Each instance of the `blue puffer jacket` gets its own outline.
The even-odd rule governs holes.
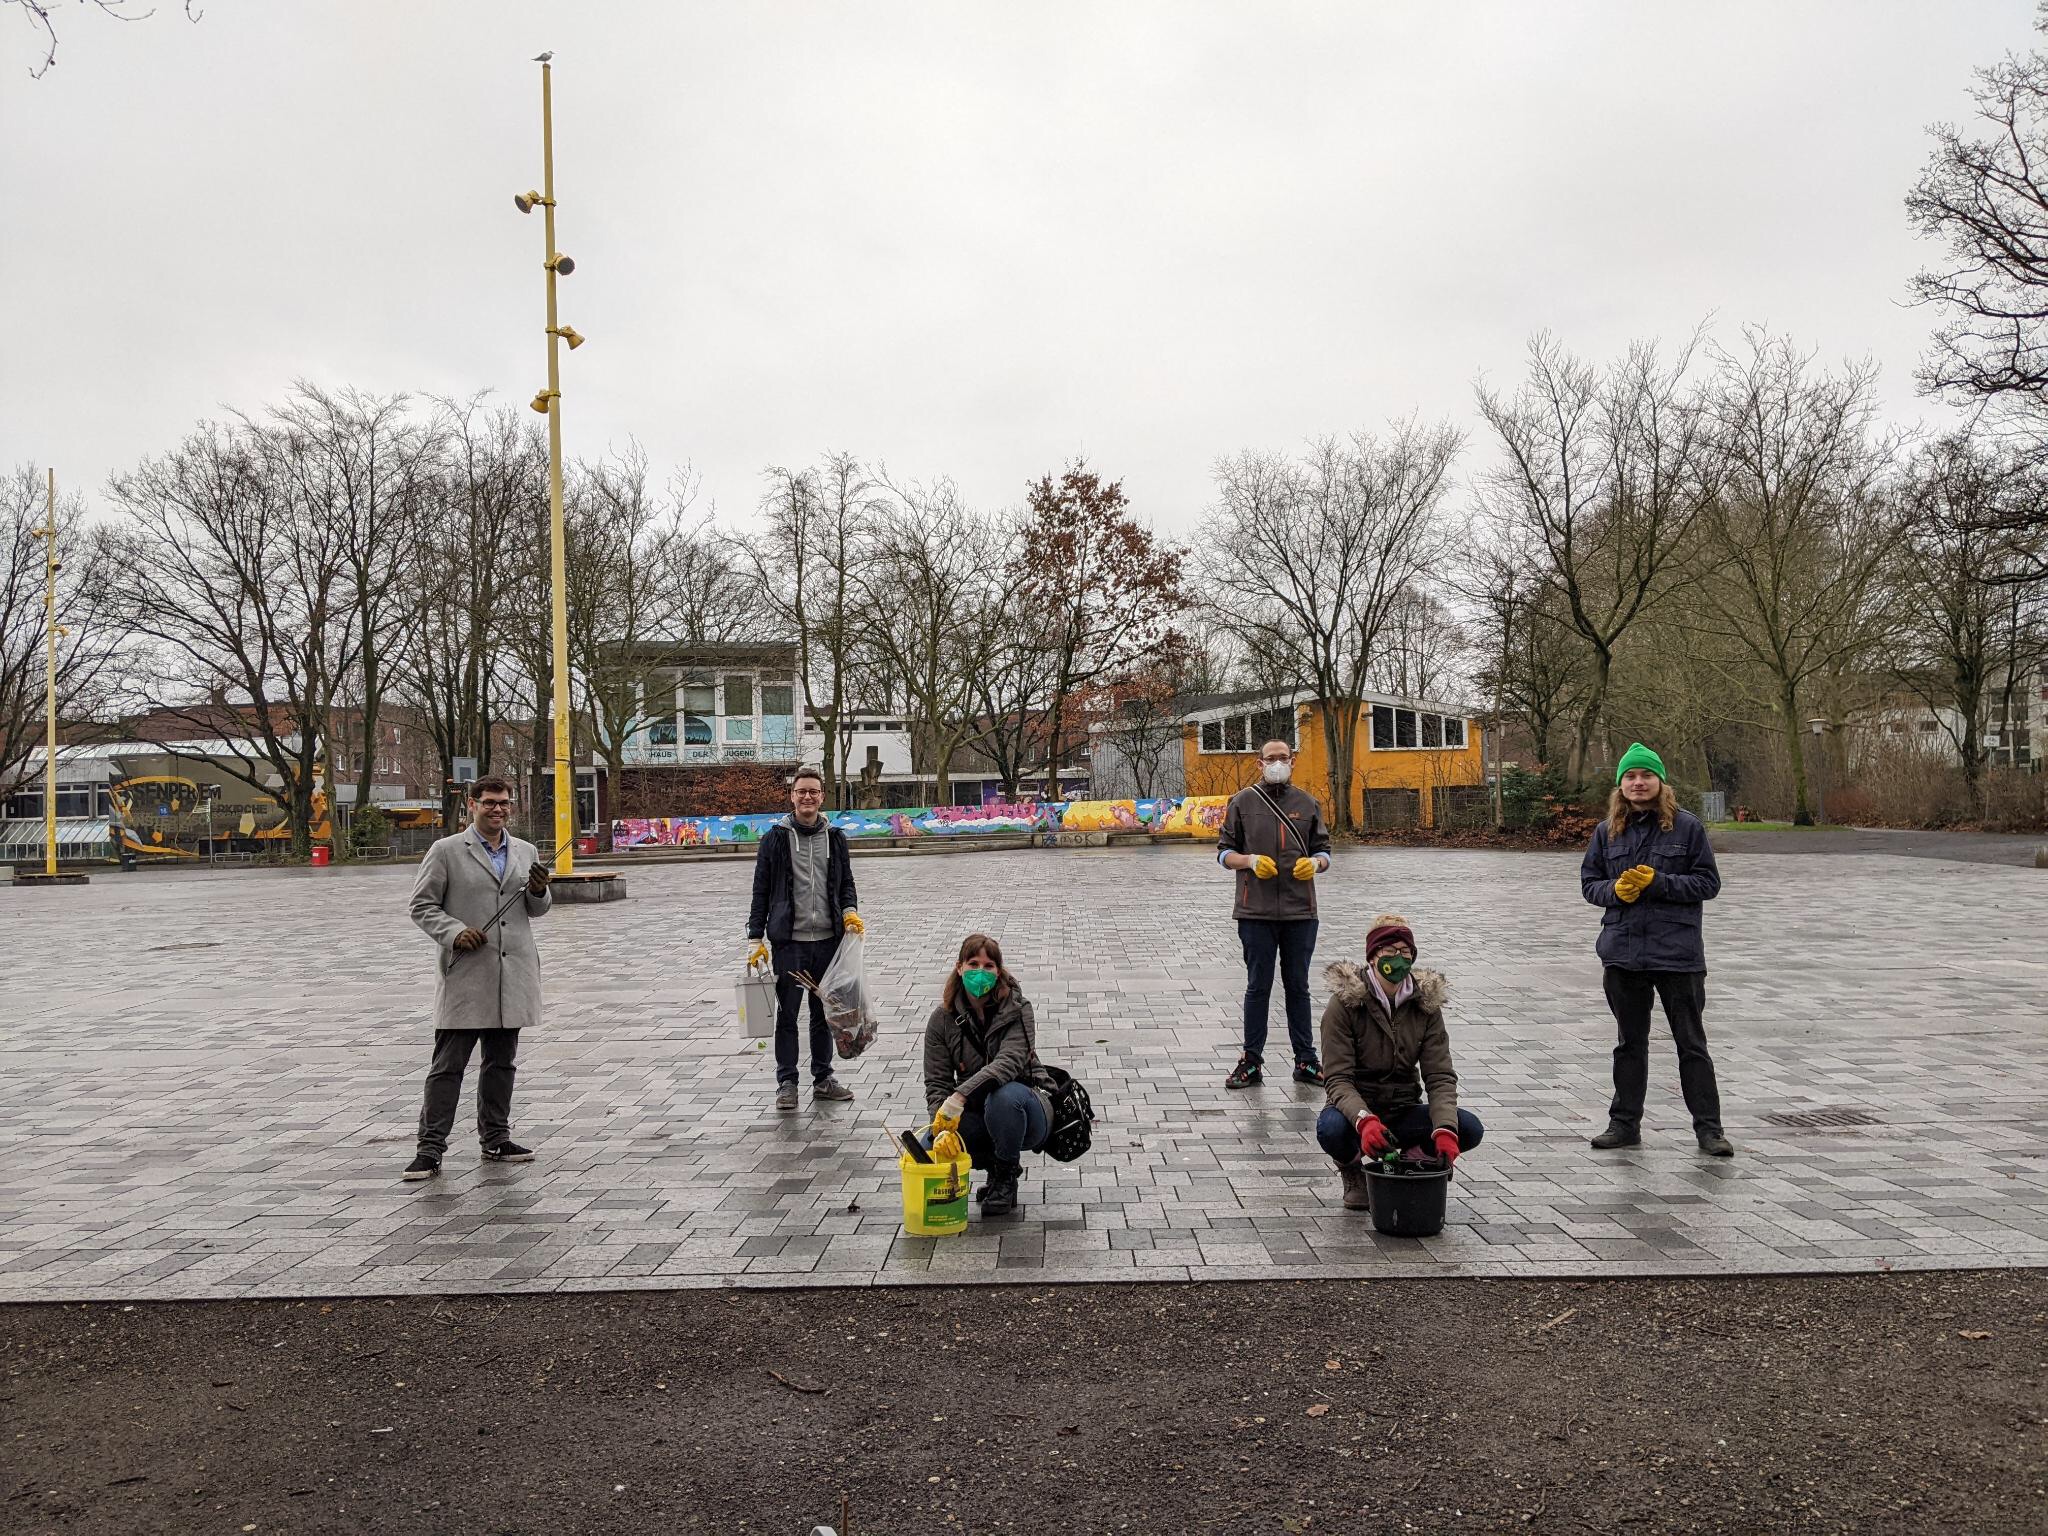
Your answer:
[[[1702,904],[1719,894],[1721,877],[1703,824],[1681,808],[1670,830],[1661,830],[1653,813],[1633,813],[1621,836],[1611,839],[1605,819],[1596,827],[1581,867],[1582,890],[1587,901],[1604,909],[1596,951],[1605,964],[1632,971],[1705,972]],[[1632,903],[1623,903],[1615,893],[1615,878],[1630,868],[1644,863],[1657,870],[1657,879]]]

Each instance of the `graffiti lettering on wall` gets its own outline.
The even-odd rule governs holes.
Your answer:
[[[1223,819],[1227,796],[1054,803],[991,803],[983,805],[832,812],[829,821],[850,839],[890,839],[1042,833],[1060,831],[1151,832],[1161,836],[1214,839]],[[620,819],[612,822],[614,848],[734,846],[755,843],[783,817],[768,814],[718,817]]]

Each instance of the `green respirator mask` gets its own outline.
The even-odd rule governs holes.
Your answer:
[[[979,969],[971,969],[962,973],[962,983],[969,995],[977,1000],[984,999],[997,986],[998,974],[994,971]]]
[[[1375,971],[1389,985],[1398,986],[1408,975],[1414,963],[1410,957],[1389,951],[1380,955],[1373,963]]]

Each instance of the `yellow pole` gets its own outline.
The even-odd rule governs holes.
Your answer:
[[[548,363],[547,394],[549,441],[552,621],[554,832],[560,852],[555,865],[557,875],[573,871],[574,791],[571,752],[570,680],[566,605],[566,543],[562,463],[559,356],[551,104],[551,65],[541,60],[544,152],[543,203],[547,257],[545,266]]]
[[[54,878],[58,871],[57,848],[57,743],[56,656],[58,632],[56,617],[56,539],[55,484],[54,467],[48,470],[45,526],[42,530],[46,551],[46,619],[47,641],[46,676],[46,874]]]

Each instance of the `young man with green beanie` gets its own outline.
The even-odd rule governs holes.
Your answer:
[[[1706,967],[1703,934],[1703,904],[1720,893],[1720,875],[1704,828],[1697,818],[1677,806],[1660,757],[1642,742],[1633,742],[1620,759],[1606,817],[1596,826],[1580,870],[1584,899],[1604,910],[1596,951],[1604,964],[1604,990],[1619,1031],[1613,1058],[1614,1091],[1608,1127],[1591,1141],[1600,1150],[1638,1145],[1647,1086],[1652,1000],[1661,1002],[1677,1047],[1682,1090],[1701,1150],[1713,1156],[1733,1156],[1733,1148],[1723,1133],[1717,1083],[1703,1025]]]

